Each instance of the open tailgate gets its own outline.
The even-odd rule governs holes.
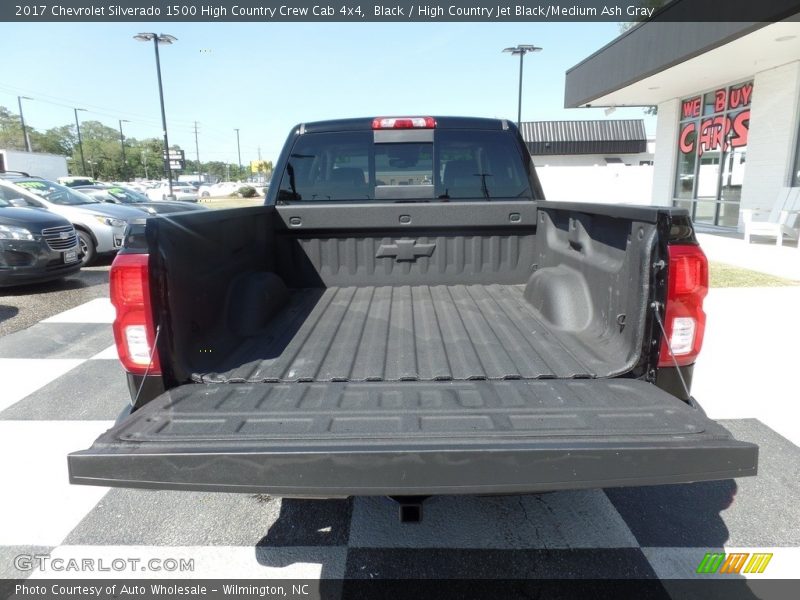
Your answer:
[[[630,379],[592,380],[538,380],[253,384],[188,384],[166,392],[99,437],[91,448],[68,456],[71,483],[109,486],[217,491],[260,492],[281,496],[326,497],[340,496],[519,493],[569,489],[688,482],[756,475],[758,446],[733,439],[729,432],[697,410],[650,384]]]

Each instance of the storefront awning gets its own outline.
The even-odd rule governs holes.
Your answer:
[[[683,97],[707,89],[752,77],[756,73],[796,60],[800,53],[800,22],[796,13],[791,19],[775,23],[761,22],[757,23],[725,22],[726,4],[713,0],[690,0],[694,3],[715,3],[720,13],[720,22],[646,22],[631,29],[569,70],[566,75],[565,107],[651,106],[670,99]],[[796,0],[770,0],[764,3],[773,14],[783,16],[789,11],[798,9]],[[678,9],[684,0],[675,3]]]

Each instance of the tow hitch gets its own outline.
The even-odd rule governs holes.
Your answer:
[[[417,523],[421,522],[423,514],[423,502],[431,496],[389,496],[390,499],[398,503],[399,507],[399,518],[401,523]]]

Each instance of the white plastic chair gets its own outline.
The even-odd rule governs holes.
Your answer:
[[[800,208],[798,204],[800,200],[800,188],[783,188],[766,220],[759,220],[755,217],[765,214],[757,209],[742,209],[742,215],[745,228],[744,242],[749,243],[752,235],[775,237],[777,246],[782,246],[784,237],[793,240],[800,240]]]

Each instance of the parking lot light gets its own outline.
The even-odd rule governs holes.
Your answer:
[[[80,108],[74,108],[75,121],[78,141],[79,148],[81,160],[82,170],[82,175],[87,175],[86,162],[84,157],[84,153],[78,115],[78,111],[86,112],[86,109]]]
[[[27,152],[31,152],[30,140],[28,136],[23,114],[22,101],[24,99],[29,100],[33,100],[33,98],[26,96],[18,96],[18,101],[20,121],[21,125],[25,149]]]
[[[538,52],[543,49],[534,45],[524,44],[520,44],[515,47],[504,48],[503,52],[507,52],[513,55],[519,55],[520,60],[519,67],[518,107],[518,115],[517,124],[519,128],[521,124],[522,86],[523,78],[523,59],[525,55],[530,52]]]
[[[122,175],[124,180],[128,181],[128,172],[125,151],[125,140],[122,127],[122,122],[131,122],[126,119],[119,119],[119,125],[120,139],[122,155]]]
[[[240,132],[239,128],[235,128],[237,144],[238,164],[238,177],[241,178],[242,174],[242,163],[241,159],[240,140],[239,132]]]
[[[144,32],[133,36],[134,40],[145,42],[153,42],[155,54],[159,94],[163,131],[164,143],[164,171],[168,181],[169,191],[169,196],[173,197],[172,180],[169,159],[169,147],[165,109],[159,52],[158,45],[163,44],[170,45],[178,39],[172,35],[151,33]]]

